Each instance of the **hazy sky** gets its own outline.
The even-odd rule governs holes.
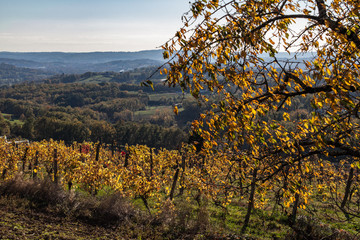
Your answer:
[[[75,52],[98,51],[134,51],[156,49],[174,35],[181,25],[181,17],[183,13],[189,10],[189,0],[0,0],[0,51],[58,51]]]

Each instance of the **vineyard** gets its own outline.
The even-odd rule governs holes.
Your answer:
[[[146,90],[132,84],[98,83],[103,77],[108,81],[121,82],[131,80],[136,72],[112,75],[87,73],[80,75],[62,76],[42,84],[26,84],[4,87],[0,94],[0,135],[9,135],[13,138],[27,138],[32,142],[0,141],[0,213],[13,213],[6,208],[15,196],[47,207],[52,204],[56,216],[61,215],[104,224],[111,213],[117,225],[122,225],[129,239],[299,239],[349,240],[360,238],[360,6],[357,0],[194,0],[189,3],[189,11],[182,16],[182,25],[173,37],[162,45],[162,54],[166,62],[151,74],[148,69],[139,70],[139,75],[150,74],[141,84]],[[4,222],[0,222],[0,234],[7,231]],[[147,233],[143,235],[135,234],[140,229]],[[5,239],[14,239],[14,234]]]
[[[302,159],[301,164],[293,163],[277,170],[274,166],[276,159],[269,159],[259,162],[253,162],[240,152],[223,151],[214,153],[201,151],[197,152],[195,147],[184,145],[180,150],[152,149],[145,146],[127,146],[121,149],[96,143],[74,143],[68,147],[62,142],[52,141],[45,141],[20,144],[1,142],[0,147],[1,160],[0,165],[1,181],[5,182],[20,174],[24,179],[49,179],[60,186],[66,191],[71,190],[86,192],[90,195],[97,195],[106,192],[115,192],[130,199],[140,199],[144,206],[150,214],[157,213],[164,205],[179,199],[189,203],[196,202],[200,205],[205,201],[209,202],[225,214],[225,219],[230,217],[235,208],[242,209],[244,214],[238,220],[244,232],[251,222],[251,216],[255,214],[257,210],[264,210],[269,216],[280,213],[288,218],[288,223],[294,222],[300,211],[303,215],[318,216],[333,221],[353,223],[358,223],[360,214],[359,169],[356,164],[336,164],[313,157]],[[324,215],[320,208],[331,210]],[[355,227],[351,231],[360,230]]]

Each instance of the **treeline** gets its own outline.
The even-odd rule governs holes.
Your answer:
[[[150,147],[173,149],[180,147],[181,143],[187,141],[187,134],[179,128],[173,127],[162,127],[158,125],[147,123],[123,122],[120,121],[115,124],[111,124],[107,122],[92,120],[84,122],[59,119],[47,117],[41,117],[35,120],[29,120],[21,127],[18,125],[14,125],[11,129],[12,134],[23,136],[35,140],[46,139],[63,140],[67,143],[70,143],[74,141],[81,142],[90,140],[96,142],[100,142],[109,144],[116,143],[121,145],[130,144],[128,145],[144,144]]]
[[[176,89],[169,88],[161,84],[155,85],[156,93],[151,89],[132,84],[102,83],[97,84],[93,83],[81,84],[80,83],[60,84],[53,84],[49,83],[37,84],[30,83],[28,84],[21,84],[0,88],[0,112],[13,114],[15,118],[19,118],[23,114],[27,117],[32,113],[36,116],[43,115],[48,112],[59,112],[72,115],[77,114],[97,120],[103,120],[114,123],[120,120],[133,120],[133,113],[141,110],[145,110],[148,105],[155,106],[163,106],[165,105],[172,106],[183,100],[180,92],[178,98],[170,97],[163,97],[156,100],[150,100],[150,94],[171,93],[176,93]],[[172,125],[176,124],[175,121]]]
[[[76,83],[68,84],[55,84],[47,83],[37,84],[30,83],[26,84],[20,84],[2,88],[0,91],[0,98],[3,99],[30,100],[39,104],[44,104],[64,106],[68,106],[79,105],[79,102],[82,102],[81,105],[87,105],[94,104],[118,98],[141,98],[145,96],[138,92],[134,92],[142,90],[140,86],[136,88],[130,85],[111,83],[103,83],[97,84],[93,83],[85,84]]]
[[[117,72],[112,71],[96,72],[88,72],[81,74],[63,74],[55,75],[43,81],[49,83],[65,83],[86,82],[104,82],[127,83],[139,83],[146,80],[149,76],[153,75],[152,78],[155,79],[160,79],[164,78],[157,70],[156,72],[157,67],[153,67],[145,67],[137,68],[130,70],[123,71]]]
[[[128,144],[130,145],[143,144],[151,147],[173,149],[178,148],[182,142],[186,142],[188,137],[186,132],[177,127],[163,127],[156,124],[118,121],[115,125],[102,120],[94,120],[88,119],[82,121],[74,117],[68,119],[66,114],[56,113],[38,117],[29,117],[25,119],[23,124],[11,123],[0,114],[0,135],[9,135],[14,137],[19,136],[32,140],[52,139],[57,140],[63,140],[67,143],[89,141],[105,143],[109,144],[116,143],[122,145]]]

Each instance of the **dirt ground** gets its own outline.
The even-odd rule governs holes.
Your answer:
[[[16,199],[10,199],[7,197],[0,197],[0,239],[71,239],[131,239],[131,236],[120,236],[122,235],[117,227],[108,228],[96,226],[61,216],[42,210],[33,209],[26,200]]]

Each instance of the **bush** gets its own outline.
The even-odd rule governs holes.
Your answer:
[[[13,179],[5,182],[0,185],[0,196],[8,195],[9,196],[14,195],[19,197],[28,199],[35,204],[35,207],[45,210],[50,208],[60,214],[103,225],[116,224],[138,219],[140,212],[135,210],[135,209],[130,203],[117,193],[112,194],[101,198],[87,195],[83,195],[79,193],[69,192],[65,191],[49,180],[31,180],[33,179],[24,180],[23,176],[19,175]]]
[[[328,225],[321,222],[314,217],[306,216],[298,216],[295,223],[292,227],[292,232],[288,233],[288,235],[284,239],[305,240],[320,240],[318,239],[327,240],[339,240],[337,239],[346,240],[355,240],[360,239],[359,237],[355,236],[348,232],[344,230],[340,230],[332,228]]]

